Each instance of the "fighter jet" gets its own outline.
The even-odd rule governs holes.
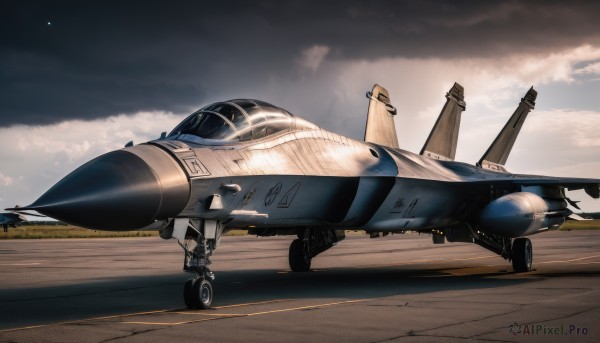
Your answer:
[[[3,226],[4,232],[8,232],[8,227],[16,228],[16,226],[25,221],[28,221],[24,214],[32,216],[41,217],[46,217],[31,213],[22,212],[20,206],[15,206],[15,208],[11,209],[11,212],[5,213],[0,213],[0,224]]]
[[[532,245],[527,236],[558,227],[571,216],[565,191],[582,189],[594,198],[600,198],[600,180],[511,174],[503,167],[526,117],[535,104],[536,92],[530,89],[506,125],[476,165],[454,161],[461,114],[466,107],[463,87],[456,83],[446,95],[447,100],[420,154],[400,150],[394,124],[395,108],[386,89],[376,84],[368,94],[369,104],[364,142],[323,129],[280,108],[259,100],[237,99],[211,104],[193,113],[160,139],[110,152],[88,162],[65,177],[32,204],[21,209],[33,210],[71,224],[98,230],[159,230],[163,239],[175,238],[184,250],[184,270],[196,275],[184,284],[184,302],[190,308],[208,309],[213,301],[213,273],[209,270],[210,259],[225,232],[236,227],[258,236],[296,235],[289,248],[289,266],[293,272],[309,272],[312,259],[344,239],[344,230],[363,230],[373,236],[412,231],[432,234],[434,243],[455,242],[475,243],[511,261],[515,272],[526,272],[532,269]]]
[[[14,213],[11,212],[7,213],[0,213],[0,224],[2,224],[4,231],[4,232],[8,232],[8,228],[11,227],[16,228],[17,225],[22,222],[27,220],[24,216],[17,213]]]

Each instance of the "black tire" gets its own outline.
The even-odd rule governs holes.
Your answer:
[[[299,239],[295,239],[291,244],[289,250],[289,266],[293,272],[305,272],[310,270],[311,262],[311,258],[306,255],[303,241]]]
[[[528,272],[532,270],[533,255],[533,251],[531,241],[526,238],[518,238],[513,241],[512,252],[512,264],[514,272]]]
[[[433,244],[444,244],[445,242],[445,236],[441,234],[437,233],[432,233],[432,240]]]
[[[211,282],[207,280],[200,280],[200,279],[194,283],[192,291],[193,304],[195,309],[200,309],[204,310],[209,309],[212,303],[213,297],[213,290]]]
[[[184,297],[184,301],[187,308],[192,309],[194,308],[194,305],[192,293],[194,284],[196,280],[196,279],[191,278],[193,279],[188,279],[184,285],[183,293]]]

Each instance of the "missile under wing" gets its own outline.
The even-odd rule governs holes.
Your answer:
[[[309,271],[313,258],[342,240],[346,229],[363,230],[373,236],[410,230],[432,234],[435,242],[466,242],[475,243],[511,261],[516,272],[530,271],[532,264],[531,242],[525,236],[558,227],[571,213],[564,189],[583,189],[594,198],[600,198],[600,180],[510,174],[502,168],[491,169],[453,161],[454,147],[432,144],[439,132],[446,133],[446,144],[454,145],[461,109],[461,88],[455,85],[448,95],[452,111],[443,110],[439,122],[424,149],[446,157],[441,160],[399,149],[393,122],[394,110],[387,90],[377,84],[371,92],[365,141],[359,141],[320,128],[278,107],[258,100],[237,99],[211,104],[190,115],[168,134],[157,140],[107,153],[85,164],[64,178],[25,209],[34,210],[69,223],[95,229],[110,230],[156,229],[164,239],[177,239],[183,248],[185,257],[184,270],[196,275],[184,285],[184,301],[189,308],[209,308],[213,298],[210,258],[219,245],[221,235],[228,230],[238,228],[260,236],[277,235],[294,235],[289,252],[289,267],[296,272]],[[507,139],[497,139],[492,146],[501,154],[489,153],[485,160],[502,165],[517,135],[513,129]]]

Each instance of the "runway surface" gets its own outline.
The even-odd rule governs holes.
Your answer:
[[[216,274],[214,308],[206,312],[186,310],[182,298],[182,285],[190,276],[181,271],[183,255],[175,241],[150,238],[39,240],[20,240],[0,241],[0,342],[286,342],[336,341],[351,342],[449,342],[482,341],[505,342],[600,342],[600,231],[550,232],[531,237],[534,249],[534,272],[513,274],[510,264],[491,252],[472,244],[432,245],[430,236],[411,234],[372,239],[364,236],[352,236],[313,260],[313,272],[291,273],[287,264],[287,249],[293,237],[225,237],[214,257],[212,268]]]

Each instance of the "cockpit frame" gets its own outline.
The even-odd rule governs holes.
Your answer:
[[[191,114],[179,124],[167,135],[166,139],[177,139],[205,144],[222,145],[257,140],[277,134],[297,130],[310,130],[319,129],[316,125],[295,116],[285,110],[260,100],[242,99],[234,99],[232,100],[210,104]]]

